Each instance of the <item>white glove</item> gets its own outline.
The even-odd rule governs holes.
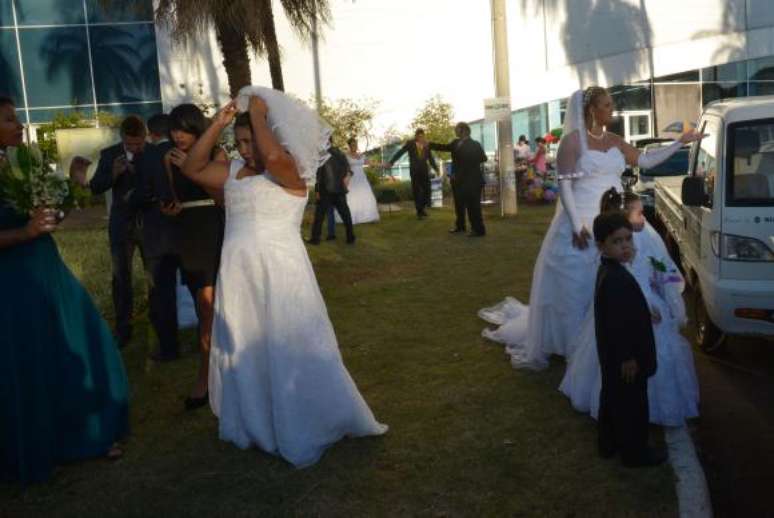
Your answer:
[[[679,141],[675,141],[671,144],[657,149],[652,149],[641,153],[638,158],[638,166],[647,169],[654,167],[665,161],[681,148],[683,144]]]
[[[572,189],[572,179],[564,179],[559,181],[559,193],[561,202],[566,213],[569,219],[575,234],[580,234],[583,226],[578,215],[574,200],[574,195]]]

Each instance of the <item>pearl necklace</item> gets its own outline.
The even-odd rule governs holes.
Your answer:
[[[604,129],[600,135],[596,135],[591,132],[591,131],[587,129],[587,134],[592,138],[596,140],[600,141],[604,139],[606,134],[606,130],[605,132]]]

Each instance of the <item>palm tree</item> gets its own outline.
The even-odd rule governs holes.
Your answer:
[[[228,78],[231,95],[236,95],[240,88],[251,83],[248,53],[248,45],[261,56],[267,57],[274,89],[284,90],[280,49],[277,37],[272,4],[272,0],[160,0],[156,12],[156,22],[166,26],[177,41],[185,41],[193,39],[205,33],[211,27],[215,28],[217,39],[223,55],[223,62]],[[326,24],[330,16],[328,0],[278,0],[288,19],[299,36],[305,39],[311,36],[315,18],[319,23]]]

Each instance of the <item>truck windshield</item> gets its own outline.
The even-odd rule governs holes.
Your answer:
[[[729,172],[727,185],[728,205],[749,206],[774,205],[774,120],[754,121],[736,124],[731,126],[729,134]]]
[[[688,172],[689,158],[689,148],[683,148],[679,150],[664,162],[652,168],[648,169],[640,168],[640,175],[656,177],[667,176],[675,176],[684,175]]]

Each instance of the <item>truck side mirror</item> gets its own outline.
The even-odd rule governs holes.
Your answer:
[[[705,188],[705,180],[703,177],[695,176],[689,176],[683,179],[681,195],[683,205],[691,207],[699,207],[707,204],[708,198]]]

